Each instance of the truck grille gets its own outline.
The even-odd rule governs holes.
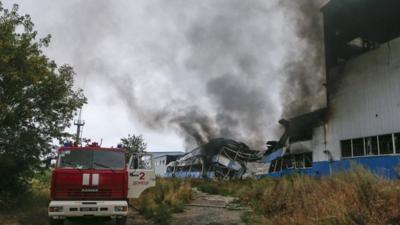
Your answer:
[[[95,199],[108,198],[112,196],[112,192],[111,189],[99,189],[95,192],[82,192],[82,189],[80,188],[77,188],[73,189],[68,189],[67,196],[68,194],[68,197],[84,199]]]

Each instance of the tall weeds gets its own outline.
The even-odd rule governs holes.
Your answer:
[[[360,167],[355,167],[352,171],[340,173],[327,177],[317,179],[306,176],[290,176],[277,179],[248,180],[238,181],[213,181],[195,180],[163,179],[158,178],[156,187],[150,188],[141,195],[139,199],[130,203],[147,217],[153,219],[156,224],[169,224],[172,213],[183,211],[184,205],[191,200],[191,188],[196,187],[202,191],[214,194],[227,195],[238,197],[241,203],[248,206],[252,210],[242,217],[249,224],[284,225],[288,224],[303,225],[315,224],[320,225],[369,225],[400,224],[400,180],[387,180],[383,178],[377,177]],[[18,207],[19,211],[23,210],[23,215],[19,216],[21,224],[45,224],[49,190],[49,173],[45,174],[38,174],[32,181],[32,189],[28,197],[21,195],[24,200],[21,206],[16,199],[13,208]],[[3,216],[0,215],[0,220],[8,218]],[[5,214],[16,214],[10,211]]]
[[[156,182],[156,186],[147,190],[141,195],[139,199],[131,201],[131,204],[135,207],[144,215],[148,218],[153,219],[156,224],[169,224],[171,217],[172,213],[182,212],[184,208],[184,204],[189,202],[191,198],[191,186],[189,182],[177,179],[160,179],[158,178]]]
[[[252,211],[245,216],[247,224],[269,224],[277,225],[296,224],[300,225],[319,224],[323,225],[368,224],[374,225],[387,224],[400,224],[400,182],[377,177],[360,167],[355,167],[352,171],[338,174],[328,177],[317,179],[306,176],[290,176],[277,179],[249,180],[238,182],[205,182],[196,185],[203,191],[212,190],[214,193],[237,196],[243,204],[248,205]]]

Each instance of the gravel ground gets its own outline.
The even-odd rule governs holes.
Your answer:
[[[174,214],[171,223],[173,225],[208,225],[212,224],[235,225],[245,225],[241,220],[241,215],[245,212],[246,208],[241,208],[234,204],[233,203],[235,198],[216,195],[211,195],[198,191],[194,191],[194,200],[190,204],[186,206],[183,213]]]

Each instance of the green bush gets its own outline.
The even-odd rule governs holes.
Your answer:
[[[198,185],[197,188],[199,190],[206,193],[211,194],[220,194],[221,190],[218,188],[217,187],[216,183],[208,182],[207,183],[203,183]]]
[[[153,218],[155,223],[159,225],[168,225],[172,216],[170,207],[166,204],[164,203],[162,203],[155,208],[155,209]]]
[[[29,183],[30,188],[20,193],[17,196],[11,195],[7,192],[0,192],[0,220],[10,218],[17,218],[21,224],[42,225],[47,223],[47,208],[49,200],[51,170],[34,173],[34,177]]]
[[[170,205],[171,207],[171,212],[174,213],[179,213],[184,211],[184,206],[185,206],[183,202],[181,201],[177,201],[175,202]]]
[[[157,178],[156,186],[147,190],[141,195],[139,199],[135,201],[131,201],[131,204],[137,207],[140,212],[148,218],[152,218],[156,224],[168,224],[173,213],[183,212],[185,203],[189,202],[191,198],[191,186],[189,182],[183,180],[177,179],[165,179]]]

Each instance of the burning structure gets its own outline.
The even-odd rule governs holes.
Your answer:
[[[326,108],[286,120],[279,121],[286,130],[278,142],[269,142],[270,148],[261,161],[269,165],[269,172],[259,175],[279,176],[296,171],[312,175],[327,175],[333,172],[347,169],[351,166],[352,162],[360,164],[380,175],[392,178],[397,177],[396,168],[400,162],[400,122],[398,118],[400,114],[400,27],[398,23],[400,19],[400,2],[395,0],[372,0],[354,1],[332,0],[321,9],[324,21],[326,72]]]
[[[246,163],[256,161],[260,159],[259,152],[252,150],[246,145],[244,143],[240,143],[233,140],[221,138],[211,140],[207,143],[196,148],[182,156],[179,160],[169,163],[166,176],[203,178],[203,177],[223,179],[234,179],[241,178],[247,170]]]

